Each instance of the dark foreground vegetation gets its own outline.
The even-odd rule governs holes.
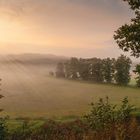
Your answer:
[[[12,131],[9,131],[8,127],[7,126],[7,120],[5,119],[1,119],[0,124],[0,140],[139,140],[140,138],[140,125],[137,121],[136,117],[132,115],[133,110],[134,112],[134,107],[130,105],[127,98],[125,98],[122,102],[121,106],[118,107],[118,106],[110,104],[110,103],[107,97],[106,99],[100,99],[96,104],[92,103],[91,106],[91,111],[86,115],[82,118],[80,118],[74,121],[61,122],[57,121],[48,120],[43,123],[43,124],[36,128],[30,125],[30,120],[24,120],[22,124],[18,127]]]

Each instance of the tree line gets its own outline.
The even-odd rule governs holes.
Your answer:
[[[116,59],[114,58],[107,58],[103,59],[97,58],[84,59],[80,58],[81,59],[76,58],[72,58],[66,62],[64,63],[58,63],[56,70],[56,77],[70,79],[79,80],[90,81],[98,83],[112,83],[120,85],[128,85],[131,79],[130,70],[132,62],[130,58],[123,55],[122,55]],[[140,76],[137,77],[138,85],[140,82]],[[134,71],[137,73],[138,73],[139,69],[138,68]]]

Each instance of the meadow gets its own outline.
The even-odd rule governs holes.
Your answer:
[[[0,100],[0,108],[4,108],[3,115],[8,115],[13,118],[20,118],[24,117],[35,118],[59,118],[63,117],[68,118],[76,116],[81,116],[89,111],[90,107],[90,103],[99,99],[99,98],[108,96],[112,103],[119,104],[123,98],[127,96],[132,104],[136,105],[139,109],[140,105],[140,89],[133,87],[121,87],[113,85],[96,84],[84,82],[67,80],[63,79],[58,79],[54,77],[49,76],[49,71],[54,70],[54,66],[43,65],[25,64],[18,62],[11,62],[6,64],[0,63],[0,76],[2,79],[1,94],[4,95],[4,98]]]

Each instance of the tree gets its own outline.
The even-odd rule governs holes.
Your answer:
[[[66,76],[67,78],[76,79],[78,78],[79,66],[79,60],[78,59],[73,57],[74,58],[72,58],[68,61],[65,63],[65,67],[66,71],[65,69],[66,73]]]
[[[70,64],[69,65],[70,61],[66,61],[68,62],[65,62],[64,66],[65,64],[65,77],[67,78],[71,78],[71,77]]]
[[[131,7],[131,9],[136,10],[140,9],[140,0],[122,0],[127,2],[128,2],[128,3]]]
[[[65,77],[64,66],[64,64],[63,63],[59,63],[57,64],[56,73],[56,77],[63,78]]]
[[[99,82],[99,83],[103,82],[104,78],[103,80],[103,63],[101,59],[95,58],[91,60],[90,68],[91,66],[90,70],[91,80],[95,82]]]
[[[126,24],[122,26],[116,31],[115,32],[114,38],[119,46],[123,51],[130,51],[132,56],[139,57],[140,57],[140,0],[124,0],[122,1],[127,1],[130,6],[132,10],[134,10],[136,17],[132,19],[131,20],[130,24]]]
[[[140,65],[137,65],[135,70],[134,71],[138,76],[136,78],[137,82],[136,80],[137,83],[137,86],[140,87]]]
[[[115,71],[116,69],[115,77],[116,83],[119,85],[127,85],[129,83],[130,79],[130,71],[131,63],[132,63],[130,58],[127,57],[123,55],[122,55],[116,60],[115,65]]]
[[[84,80],[89,80],[90,76],[89,70],[90,70],[89,66],[91,65],[87,62],[88,61],[84,59],[80,59],[79,62],[79,74],[81,79]]]
[[[72,78],[73,79],[77,79],[78,78],[79,64],[79,60],[76,58],[71,58],[70,62],[71,72],[72,76],[71,74]]]
[[[114,38],[119,46],[123,51],[130,51],[131,55],[136,57],[140,57],[140,0],[122,0],[127,2],[128,2],[128,3],[133,11],[135,12],[136,17],[132,19],[131,20],[130,24],[126,24],[119,28],[115,33]],[[136,68],[135,73],[138,74],[137,79],[136,77],[137,81],[137,86],[140,87],[140,79],[139,72],[138,68],[139,70],[139,65],[137,65]]]
[[[104,81],[108,83],[111,83],[113,80],[115,69],[115,59],[105,58],[107,59],[103,59],[103,71]]]

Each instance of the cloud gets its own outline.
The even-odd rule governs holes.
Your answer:
[[[21,25],[16,25],[10,28],[16,27],[14,41],[21,40],[20,43],[34,44],[42,44],[47,46],[55,46],[56,48],[60,46],[64,47],[69,49],[75,47],[78,51],[81,46],[87,48],[87,54],[92,52],[90,48],[106,47],[109,45],[115,45],[111,42],[107,44],[103,43],[109,40],[113,40],[112,38],[114,30],[125,22],[130,20],[132,13],[129,9],[128,5],[120,0],[0,0],[0,15],[7,17],[11,20],[12,19],[17,20],[17,22],[21,22]],[[10,33],[8,29],[6,34],[10,34],[9,40],[13,40],[13,33]],[[21,44],[21,51],[23,48]],[[12,22],[6,22],[9,24]],[[51,51],[51,47],[49,48]],[[7,29],[7,27],[4,28]]]
[[[19,14],[23,12],[24,12],[29,9],[36,10],[38,9],[37,13],[38,12],[39,12],[46,9],[50,7],[52,8],[61,8],[68,7],[70,5],[76,6],[77,8],[81,6],[99,9],[102,10],[110,11],[117,14],[120,13],[126,12],[126,4],[120,0],[0,0],[0,8],[4,8],[8,10],[10,11],[8,12],[15,13]],[[54,10],[56,9],[52,9]]]

